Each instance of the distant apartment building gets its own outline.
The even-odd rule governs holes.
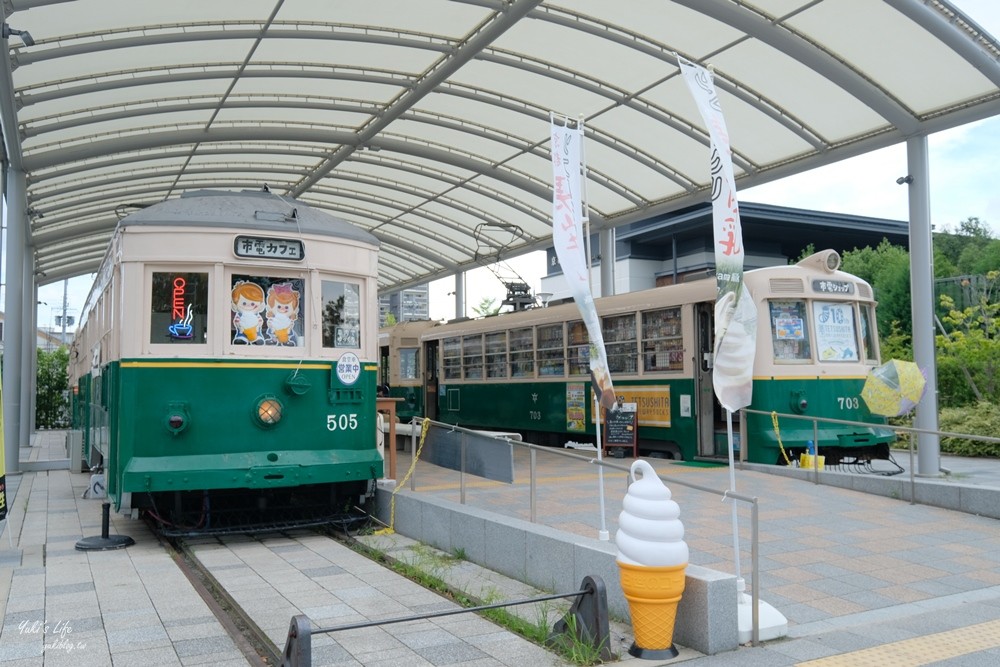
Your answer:
[[[414,287],[379,296],[379,325],[385,327],[388,315],[392,314],[396,322],[429,319],[429,288],[428,283]]]

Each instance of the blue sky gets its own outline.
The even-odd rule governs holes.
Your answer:
[[[907,173],[905,146],[899,145],[740,192],[740,200],[844,213],[900,219],[908,217],[907,188],[896,184],[896,179]],[[932,222],[937,229],[957,227],[958,222],[976,216],[991,225],[1000,238],[1000,118],[996,117],[929,136],[931,189],[930,200]],[[502,301],[504,289],[493,273],[484,268],[469,273],[466,288],[466,301],[469,314],[487,296]],[[1000,36],[1000,0],[951,0],[954,4],[994,36]],[[62,312],[63,286],[62,282],[39,288],[39,301],[38,324],[42,327],[54,325],[54,316]],[[453,280],[445,279],[431,284],[431,317],[444,319],[454,317]],[[511,261],[510,265],[537,292],[544,270],[544,253],[534,253]],[[79,315],[93,277],[83,276],[68,281],[68,314]]]

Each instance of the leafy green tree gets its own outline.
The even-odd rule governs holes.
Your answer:
[[[393,326],[397,324],[397,320],[394,314],[390,312],[386,314],[385,321],[385,327]]]
[[[492,297],[483,297],[479,305],[474,307],[473,310],[477,316],[484,317],[498,314],[502,306],[496,303],[496,299]]]
[[[994,240],[992,231],[988,224],[977,217],[971,217],[959,223],[955,232],[945,227],[939,232],[933,233],[935,277],[949,277],[963,274],[984,273],[988,270],[1000,268],[1000,266],[977,266],[984,250]]]
[[[963,275],[974,275],[985,274],[991,271],[1000,270],[1000,240],[983,240],[983,243],[970,244],[962,251],[957,266],[959,273]]]
[[[942,405],[970,404],[978,400],[1000,402],[1000,318],[1000,271],[989,271],[977,292],[975,303],[963,309],[956,309],[953,299],[946,294],[941,297],[942,304],[949,312],[941,318],[946,333],[937,336],[936,340],[938,352],[939,365],[944,371],[943,377],[939,371],[939,382],[942,386]],[[959,373],[964,382],[951,377]],[[942,380],[948,380],[947,387]]]
[[[912,333],[910,286],[910,263],[908,251],[900,246],[893,245],[888,240],[884,239],[876,248],[867,247],[844,252],[842,258],[842,270],[855,275],[870,283],[874,289],[879,305],[879,334],[882,339],[893,333],[893,322],[897,323],[899,333],[908,336]]]
[[[69,406],[68,401],[68,349],[64,346],[51,351],[37,349],[36,402],[36,428],[60,428],[68,425]]]

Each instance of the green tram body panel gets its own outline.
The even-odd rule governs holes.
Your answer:
[[[98,378],[81,378],[79,396],[91,395],[86,450],[96,445],[104,455],[109,496],[120,506],[122,493],[248,488],[256,489],[369,480],[382,476],[383,462],[375,446],[376,410],[376,363],[363,362],[361,376],[354,385],[344,386],[336,376],[336,361],[296,361],[188,359],[142,359],[109,363]],[[282,407],[281,421],[266,427],[256,416],[258,401],[269,396],[278,400]],[[170,428],[170,416],[183,414],[187,425],[175,432]]]
[[[518,383],[445,383],[440,386],[437,397],[439,421],[457,425],[501,431],[530,431],[560,434],[564,440],[573,440],[575,435],[594,438],[593,401],[590,382],[545,381]],[[751,409],[790,414],[799,413],[799,399],[806,399],[807,405],[801,416],[872,422],[872,427],[854,427],[820,421],[817,425],[820,452],[837,459],[836,449],[847,452],[876,445],[887,445],[896,439],[881,417],[873,416],[860,398],[864,378],[790,378],[786,379],[755,379]],[[671,442],[677,445],[684,460],[690,461],[698,457],[697,398],[692,378],[668,381],[623,381],[620,386],[626,391],[646,388],[669,389],[669,427],[651,424],[639,405],[638,448],[656,448],[656,442]],[[781,419],[776,433],[771,415],[746,414],[746,461],[769,464],[784,463],[778,438],[790,458],[797,457],[815,437],[812,421]],[[582,422],[572,419],[568,398],[572,393],[582,400],[585,417]],[[692,396],[691,416],[681,416],[680,399],[684,395]],[[583,393],[570,391],[571,385],[584,386]],[[724,425],[716,424],[716,430],[724,436]]]
[[[772,415],[746,414],[749,446],[747,460],[758,463],[779,464],[785,463],[781,450],[782,446],[790,458],[806,450],[807,442],[818,439],[819,453],[834,458],[838,457],[837,448],[844,451],[877,445],[888,445],[896,440],[894,432],[884,426],[886,420],[871,413],[860,396],[865,378],[773,378],[754,380],[751,409],[790,414],[799,414],[804,417],[827,418],[849,421],[872,422],[872,427],[851,426],[827,422],[796,419],[779,419],[776,433]],[[805,400],[808,404],[804,410],[799,407],[799,400]]]
[[[573,440],[574,436],[595,437],[594,402],[590,381],[580,380],[507,383],[441,384],[438,393],[438,414],[441,421],[457,425],[501,431],[532,431],[563,434],[566,440]],[[692,460],[696,454],[697,428],[694,416],[681,416],[680,396],[694,394],[694,382],[689,377],[670,381],[659,380],[653,381],[629,380],[616,385],[616,390],[626,396],[633,392],[640,396],[650,390],[658,401],[670,396],[668,412],[660,405],[658,422],[662,424],[664,415],[669,419],[669,426],[649,425],[650,416],[640,403],[637,443],[651,445],[657,442],[676,443],[684,460]]]
[[[421,419],[425,416],[424,407],[424,389],[420,386],[403,386],[401,387],[390,387],[389,393],[389,397],[394,398],[403,399],[396,404],[396,415],[399,421],[403,423],[409,423],[415,418]]]

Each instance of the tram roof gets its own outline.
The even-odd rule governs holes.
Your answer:
[[[439,278],[499,257],[505,259],[551,244],[551,168],[548,152],[550,110],[584,119],[587,128],[588,200],[593,231],[635,222],[709,200],[708,136],[677,67],[676,54],[712,67],[731,140],[738,188],[747,187],[1000,113],[1000,44],[946,0],[397,0],[345,0],[335,3],[257,0],[157,3],[128,0],[4,0],[8,54],[0,83],[5,159],[24,174],[36,275],[41,284],[96,271],[123,206],[149,205],[194,189],[270,189],[357,224],[381,240],[379,288],[387,291]]]
[[[273,232],[288,236],[311,234],[336,237],[375,246],[379,244],[378,239],[363,229],[311,207],[302,202],[268,192],[254,191],[233,192],[227,191],[199,190],[185,192],[181,196],[138,210],[121,219],[119,226],[203,226],[207,223],[214,227]]]

